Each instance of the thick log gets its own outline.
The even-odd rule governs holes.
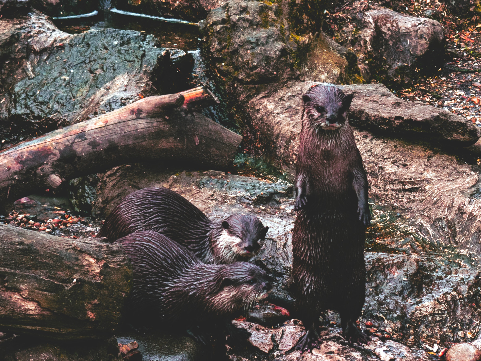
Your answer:
[[[104,337],[112,334],[121,320],[121,315],[124,302],[130,291],[132,274],[129,262],[117,244],[109,244],[92,239],[76,240],[57,237],[42,233],[0,224],[0,331],[5,332],[13,332],[19,334],[33,334],[58,338],[72,339]]]
[[[157,161],[183,166],[187,163],[195,165],[199,169],[206,168],[225,169],[230,165],[240,143],[241,137],[198,113],[189,112],[189,108],[213,97],[201,88],[196,88],[176,94],[148,97],[102,116],[54,131],[36,139],[24,143],[0,153],[0,214],[6,210],[15,200],[43,188],[54,188],[59,186],[63,181],[92,173],[106,171],[114,166],[130,162]]]

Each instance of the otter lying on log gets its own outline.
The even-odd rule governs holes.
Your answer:
[[[189,250],[163,235],[153,231],[139,231],[117,240],[122,246],[131,261],[133,272],[133,288],[130,295],[128,318],[144,326],[149,325],[171,329],[184,329],[194,326],[210,327],[221,322],[229,321],[252,306],[255,301],[265,298],[271,286],[267,275],[261,268],[246,262],[238,262],[226,265],[204,264]]]
[[[106,237],[111,243],[119,238],[137,231],[153,230],[190,249],[198,258],[207,263],[231,263],[235,261],[250,259],[260,248],[259,241],[264,239],[268,230],[256,216],[237,214],[231,216],[220,222],[213,222],[207,218],[203,212],[187,200],[175,192],[165,188],[145,188],[134,192],[125,197],[106,219],[97,236],[98,237]]]

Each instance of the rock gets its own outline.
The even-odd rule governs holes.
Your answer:
[[[446,361],[477,361],[481,360],[481,351],[471,344],[467,343],[459,343],[461,344],[456,344],[451,347],[447,352],[445,356]]]
[[[465,118],[445,110],[419,102],[413,102],[400,99],[393,94],[383,84],[367,84],[363,85],[350,85],[341,87],[346,94],[355,94],[349,113],[350,124],[359,129],[366,129],[372,132],[384,134],[398,138],[413,139],[419,139],[432,142],[437,145],[465,147],[476,143],[480,136],[479,128]]]
[[[366,302],[364,306],[363,317],[369,319],[379,320],[378,329],[391,329],[390,333],[402,335],[401,340],[405,343],[414,344],[420,340],[427,344],[442,344],[467,340],[476,333],[472,326],[481,320],[477,312],[476,300],[481,300],[480,283],[480,274],[476,267],[471,266],[469,260],[461,261],[458,256],[449,257],[449,255],[435,256],[372,253],[366,253],[367,280],[366,285]]]
[[[7,30],[4,36],[0,37],[0,56],[6,59],[6,66],[0,81],[0,122],[2,130],[0,136],[5,145],[10,141],[15,142],[22,140],[21,135],[40,134],[57,128],[58,124],[67,125],[88,119],[100,114],[114,110],[150,94],[153,84],[159,94],[171,93],[187,89],[190,85],[190,70],[180,75],[173,67],[183,69],[193,66],[192,56],[182,51],[157,48],[155,37],[137,32],[111,29],[92,30],[75,36],[61,32],[43,15],[34,12],[25,19],[14,22],[0,21],[0,26]],[[16,43],[15,47],[7,46],[12,42]]]
[[[138,164],[117,167],[100,176],[99,184],[97,188],[97,197],[94,208],[94,213],[102,217],[106,216],[124,197],[135,190],[147,187],[161,186],[174,189],[182,194],[205,212],[213,211],[214,202],[207,199],[213,194],[220,192],[224,195],[224,202],[252,208],[252,204],[266,205],[280,202],[282,198],[290,197],[292,193],[291,185],[286,182],[280,181],[276,183],[259,181],[249,177],[232,175],[217,171],[195,172],[180,172],[159,167],[150,167]],[[198,194],[200,189],[206,198]],[[191,194],[194,188],[195,193]]]
[[[377,233],[373,227],[374,238],[379,238],[382,245],[390,247],[390,241],[395,243],[405,238],[404,233],[409,232],[414,238],[407,241],[402,248],[409,252],[418,253],[425,249],[440,250],[439,247],[452,247],[477,256],[481,250],[478,240],[481,233],[481,218],[478,180],[480,176],[471,165],[460,162],[457,158],[438,149],[418,144],[411,144],[400,140],[381,138],[366,132],[357,132],[356,137],[357,144],[362,156],[370,186],[370,197],[376,199],[376,203],[387,207],[403,225],[397,228],[387,224],[384,229]],[[398,229],[397,233],[392,229]]]
[[[31,10],[31,0],[0,0],[0,15],[5,18],[10,18],[12,19],[17,17],[24,16]]]
[[[305,333],[305,329],[293,320],[286,322],[282,327],[282,334],[281,339],[277,341],[278,343],[278,350],[282,352],[287,352],[291,350],[296,345],[299,340]]]
[[[210,355],[206,354],[206,351],[201,344],[196,342],[190,337],[174,334],[170,335],[157,332],[153,329],[148,332],[125,333],[121,332],[117,339],[118,343],[125,346],[134,345],[136,353],[132,354],[133,357],[140,357],[136,359],[132,358],[126,358],[130,361],[141,360],[166,360],[198,361],[210,359]]]
[[[248,341],[255,347],[265,353],[269,353],[273,349],[274,345],[272,338],[275,332],[275,330],[261,326],[257,324],[250,322],[235,320],[231,322],[235,327],[247,330],[250,334]]]
[[[204,51],[219,78],[223,79],[228,87],[227,91],[234,93],[236,86],[254,85],[272,83],[295,76],[296,71],[293,67],[294,61],[292,57],[297,49],[296,43],[289,38],[289,34],[284,19],[279,16],[280,9],[278,5],[252,1],[235,1],[231,0],[219,8],[212,10],[208,15],[203,25],[205,47]],[[243,98],[247,96],[242,88],[238,94]]]
[[[299,79],[306,81],[314,81],[338,84],[343,83],[356,83],[360,81],[360,72],[356,65],[352,64],[348,64],[347,57],[355,55],[335,42],[322,32],[314,37],[307,36],[306,40],[308,44],[305,55],[298,54],[300,58],[298,66],[301,73]]]
[[[383,343],[377,342],[372,342],[367,345],[366,348],[372,350],[377,357],[382,361],[407,360],[405,361],[432,360],[425,351],[413,350],[404,345],[394,341],[389,340]]]
[[[217,80],[229,95],[233,95],[238,100],[248,100],[261,91],[277,87],[276,83],[299,78],[337,83],[344,78],[347,61],[338,54],[337,46],[323,34],[314,37],[310,35],[300,36],[290,32],[287,11],[284,7],[276,3],[231,0],[226,2],[222,7],[212,10],[203,24],[204,34],[204,53],[213,68],[213,72],[219,76]]]
[[[92,208],[96,198],[96,188],[98,181],[98,177],[94,174],[84,177],[76,178],[69,181],[68,184],[69,195],[70,195],[69,199],[73,207],[73,211],[79,214],[90,215],[92,212]]]
[[[331,357],[334,352],[338,360],[429,360],[428,354],[417,348],[460,342],[472,341],[476,331],[476,326],[481,320],[477,311],[481,300],[481,275],[475,263],[467,257],[451,249],[446,251],[431,239],[421,239],[413,226],[399,224],[402,217],[384,210],[382,216],[387,219],[398,218],[393,224],[385,225],[379,220],[379,204],[374,207],[374,223],[368,232],[368,247],[375,247],[372,242],[378,242],[386,252],[366,251],[368,277],[366,287],[366,302],[360,328],[372,330],[372,339],[368,346],[356,348],[348,347],[342,337],[337,312],[327,312],[330,327],[321,327],[322,345],[311,353],[301,354],[291,349],[304,332],[302,324],[295,320],[290,320],[279,326],[271,323],[269,327],[245,319],[239,326],[254,335],[249,342],[251,353],[253,348],[258,350],[258,356],[267,353],[280,361],[300,359],[305,361]],[[268,269],[275,279],[276,286],[281,288],[286,284],[292,262],[291,245],[291,234],[295,215],[292,211],[293,201],[291,193],[283,193],[282,186],[269,202],[254,204],[255,195],[261,193],[273,183],[214,171],[204,172],[188,172],[166,171],[159,168],[133,165],[129,167],[119,167],[117,182],[120,186],[118,192],[128,192],[129,188],[159,185],[168,187],[178,192],[197,206],[212,219],[220,219],[229,214],[240,212],[256,214],[270,228],[260,253],[251,261]],[[454,178],[461,177],[465,169],[446,156],[434,154],[426,155],[414,146],[399,150],[403,143],[374,138],[374,147],[387,158],[374,154],[368,159],[368,170],[374,165],[378,166],[395,156],[410,162],[422,173],[427,173],[421,165],[428,162],[428,158],[436,160],[431,167],[436,171],[439,163],[450,164],[452,168],[440,169]],[[229,354],[252,360],[251,354],[243,354],[244,346],[236,345],[239,337],[235,336]],[[153,344],[146,344],[135,338],[144,352],[155,355],[157,336],[152,335]],[[365,143],[373,142],[372,138],[362,138],[362,133],[357,133],[358,139],[364,139]],[[411,195],[399,191],[392,192],[401,198]],[[379,183],[373,183],[374,192],[378,192]],[[400,171],[393,169],[392,176],[399,175]],[[116,193],[113,180],[111,192]],[[406,203],[413,203],[413,199],[407,198]],[[390,183],[390,178],[379,181]],[[404,153],[411,154],[412,158],[406,157]],[[390,236],[391,240],[381,243]],[[180,353],[184,346],[179,346]]]
[[[365,80],[375,79],[381,82],[402,84],[407,83],[416,78],[420,73],[433,73],[442,67],[444,58],[444,30],[440,23],[432,19],[407,16],[385,8],[378,7],[372,10],[350,14],[352,21],[342,30],[341,45],[347,46],[351,45],[358,58],[358,65]]]

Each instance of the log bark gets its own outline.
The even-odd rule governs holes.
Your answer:
[[[69,339],[105,337],[111,335],[120,322],[124,301],[130,292],[132,272],[127,258],[118,244],[108,244],[91,239],[79,240],[68,239],[0,224],[0,331],[5,332],[13,332],[19,334],[31,334]]]
[[[201,88],[197,88],[176,94],[149,97],[93,119],[63,128],[0,153],[0,214],[6,211],[15,200],[43,188],[57,188],[63,181],[92,173],[106,171],[114,166],[130,162],[157,161],[183,166],[193,164],[198,169],[208,168],[225,169],[230,165],[240,143],[241,137],[200,114],[189,111],[193,106],[211,99],[211,95]]]

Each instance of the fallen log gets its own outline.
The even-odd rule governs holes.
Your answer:
[[[99,338],[111,335],[120,322],[124,302],[130,291],[132,273],[129,262],[118,245],[101,242],[92,239],[76,240],[57,237],[38,232],[30,231],[7,225],[0,224],[0,331],[21,334],[32,334],[67,339]]]
[[[225,169],[230,165],[240,143],[241,137],[200,114],[188,110],[194,106],[213,97],[202,88],[196,88],[180,93],[167,95],[148,97],[102,116],[57,130],[35,139],[18,145],[0,153],[0,214],[5,212],[15,200],[43,188],[56,188],[64,181],[84,175],[105,171],[117,165],[132,162],[154,161],[174,164],[178,166],[194,165],[198,169],[204,168]]]

